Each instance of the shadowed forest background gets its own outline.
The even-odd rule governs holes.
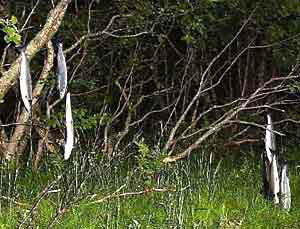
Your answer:
[[[260,196],[260,157],[264,147],[264,138],[267,113],[272,113],[279,157],[289,161],[294,201],[300,200],[298,169],[300,133],[298,129],[300,115],[299,110],[300,88],[299,80],[300,6],[297,0],[267,1],[212,0],[198,1],[143,1],[139,0],[109,1],[90,0],[14,1],[0,0],[1,33],[0,42],[0,107],[1,199],[0,210],[10,209],[0,220],[4,226],[16,225],[20,228],[43,226],[51,227],[83,225],[85,216],[87,224],[82,228],[117,227],[143,228],[160,225],[170,228],[189,226],[191,228],[217,226],[221,228],[238,228],[242,226],[263,227],[268,220],[274,226],[299,225],[299,203],[295,204],[291,212],[287,213],[273,206]],[[57,38],[62,39],[68,68],[68,90],[71,94],[76,143],[69,161],[63,161],[63,146],[65,134],[64,112],[65,107],[56,88],[56,48],[53,42]],[[14,46],[24,44],[30,64],[33,86],[33,109],[32,124],[22,102],[19,90],[19,79],[20,58]],[[237,189],[235,193],[227,192]]]

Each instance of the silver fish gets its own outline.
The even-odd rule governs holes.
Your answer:
[[[26,56],[25,49],[23,47],[19,49],[21,53],[21,58],[20,77],[20,90],[22,99],[25,107],[28,112],[31,112],[32,92],[32,84],[30,70],[28,60]]]
[[[277,164],[276,155],[273,155],[273,156],[270,168],[270,182],[269,180],[270,187],[270,191],[274,198],[273,199],[275,204],[277,204],[279,203],[279,199],[278,195],[280,190],[279,177],[278,172],[278,168]]]
[[[269,163],[271,163],[273,155],[273,152],[276,150],[275,135],[272,131],[273,131],[273,125],[272,121],[271,116],[270,114],[267,114],[267,125],[265,137],[265,147],[268,159],[269,159]]]
[[[263,179],[264,185],[263,183],[263,188],[266,198],[269,194],[270,190],[270,171],[271,163],[273,158],[273,154],[276,148],[275,145],[275,136],[273,132],[273,125],[272,121],[271,116],[270,114],[267,114],[267,124],[265,136],[265,152],[262,153],[262,158],[263,168],[262,166],[263,172]]]
[[[270,163],[267,157],[267,155],[265,151],[264,151],[261,156],[262,162],[262,177],[263,185],[262,190],[265,197],[269,199],[270,197],[270,187],[269,182],[270,178]]]
[[[72,115],[71,104],[70,93],[67,93],[66,100],[66,139],[64,147],[64,159],[67,160],[68,160],[71,154],[74,144],[74,131]]]
[[[65,58],[63,51],[63,44],[60,42],[58,42],[57,47],[58,45],[57,62],[57,76],[58,88],[60,95],[61,100],[65,95],[67,88],[67,70]]]
[[[282,166],[281,177],[280,187],[281,191],[281,205],[283,209],[290,210],[291,206],[291,194],[289,182],[287,167],[287,163],[284,163],[283,168]]]

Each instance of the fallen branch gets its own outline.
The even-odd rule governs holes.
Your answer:
[[[228,146],[226,147],[233,146],[239,146],[243,144],[247,144],[249,143],[251,144],[256,143],[260,141],[260,139],[246,139],[242,140],[236,141],[231,141],[224,144],[224,146]]]
[[[29,205],[24,203],[18,202],[16,201],[12,198],[4,196],[0,196],[0,198],[6,200],[11,201],[15,204],[17,205],[24,206],[28,207]]]
[[[138,195],[142,195],[147,193],[160,192],[174,192],[177,190],[167,189],[163,189],[153,188],[149,188],[151,189],[146,189],[142,191],[132,192],[123,193],[119,194],[117,194],[115,193],[119,191],[118,190],[114,193],[105,197],[102,198],[102,199],[92,202],[92,204],[100,203],[104,202],[113,198],[122,197]],[[122,188],[126,185],[124,185],[120,188]]]

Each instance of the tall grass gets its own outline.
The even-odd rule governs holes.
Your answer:
[[[290,170],[293,204],[290,212],[285,211],[265,200],[261,194],[260,161],[252,158],[241,157],[239,161],[228,159],[221,162],[210,153],[200,152],[188,160],[169,165],[161,165],[150,173],[139,166],[121,160],[108,163],[96,154],[77,154],[68,162],[49,165],[38,172],[33,172],[29,169],[19,170],[2,162],[0,178],[1,190],[1,203],[0,228],[124,228],[268,228],[296,228],[300,226],[299,196],[299,183],[298,172],[295,168]]]

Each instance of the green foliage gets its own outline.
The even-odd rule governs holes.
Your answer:
[[[12,15],[10,19],[0,19],[1,30],[7,35],[4,36],[4,40],[9,44],[10,43],[14,43],[15,45],[19,45],[21,42],[21,36],[17,26],[18,20],[17,22],[17,17],[13,16]]]
[[[135,142],[135,143],[138,147],[138,152],[142,155],[140,156],[144,158],[147,157],[150,153],[151,151],[148,145],[144,143],[144,139],[142,139],[138,142]]]
[[[188,44],[196,44],[198,40],[200,40],[203,36],[206,31],[206,28],[203,22],[202,16],[193,14],[187,14],[182,18],[181,22],[183,26],[184,29],[185,27],[185,34],[181,39],[185,41]]]
[[[107,113],[102,114],[104,115],[96,114],[89,113],[87,109],[83,108],[76,108],[78,109],[73,109],[73,113],[74,117],[76,120],[75,124],[75,128],[80,128],[84,130],[91,130],[95,128],[96,128],[97,124],[100,123],[100,125],[104,125],[110,121],[110,115]]]
[[[93,80],[79,79],[77,80],[72,82],[72,86],[76,88],[81,87],[90,89],[95,87],[95,81]]]
[[[50,120],[47,121],[47,125],[52,128],[60,128],[64,127],[64,125],[62,121],[64,120],[65,116],[65,112],[61,111],[57,112],[55,114],[51,116]]]
[[[294,82],[288,85],[288,88],[291,93],[295,93],[300,92],[300,83],[296,81],[294,81]]]
[[[157,176],[161,171],[163,167],[163,165],[159,157],[153,155],[153,152],[151,148],[145,143],[143,138],[138,142],[134,143],[138,146],[138,150],[139,154],[137,157],[138,161],[138,166],[140,174],[145,180],[145,184],[148,185],[154,184],[152,183],[155,182],[155,176]]]

